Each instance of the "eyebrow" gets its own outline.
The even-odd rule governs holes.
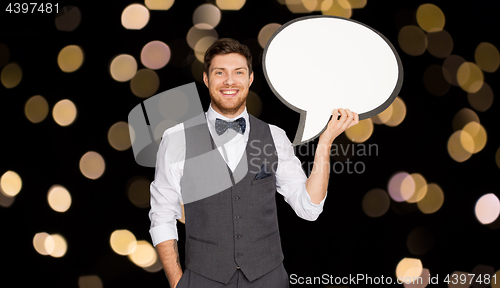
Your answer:
[[[212,70],[212,71],[217,70],[226,70],[226,68],[218,67],[214,67]],[[245,70],[249,70],[245,67],[239,67],[234,70],[243,70],[241,69]]]

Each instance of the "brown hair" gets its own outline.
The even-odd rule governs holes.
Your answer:
[[[252,72],[252,56],[249,48],[245,45],[234,39],[228,38],[222,38],[215,41],[207,50],[204,57],[204,71],[209,77],[209,68],[211,64],[212,59],[217,55],[224,55],[232,53],[237,53],[245,57],[247,61],[247,65],[249,70],[248,72],[249,76]]]

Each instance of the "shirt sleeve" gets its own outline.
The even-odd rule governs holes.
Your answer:
[[[185,146],[178,142],[184,138],[182,127],[175,126],[164,132],[157,154],[157,158],[155,174],[155,178],[150,187],[150,200],[151,208],[149,214],[151,225],[149,230],[152,240],[154,246],[162,242],[173,239],[178,240],[178,236],[176,224],[178,219],[182,217],[182,207],[181,209],[182,198],[180,190],[181,167],[183,167],[183,161],[185,157]]]
[[[326,197],[318,204],[312,203],[305,184],[307,177],[303,169],[300,161],[295,155],[292,144],[286,135],[285,131],[278,127],[270,124],[271,131],[278,155],[278,165],[276,173],[276,178],[277,192],[283,195],[285,200],[292,208],[298,216],[306,220],[313,221],[317,219],[322,212]]]

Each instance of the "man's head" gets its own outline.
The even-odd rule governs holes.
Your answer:
[[[207,51],[204,60],[204,68],[203,79],[205,84],[208,88],[214,110],[227,117],[232,118],[244,111],[248,94],[249,88],[253,81],[252,58],[250,51],[247,46],[241,44],[235,40],[227,38],[217,40]]]

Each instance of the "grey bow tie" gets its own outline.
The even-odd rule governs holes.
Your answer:
[[[230,122],[223,120],[219,118],[216,118],[215,125],[216,131],[218,135],[223,135],[221,134],[225,133],[228,128],[234,129],[235,131],[239,133],[244,134],[246,127],[246,122],[244,118],[240,117],[234,121]]]

